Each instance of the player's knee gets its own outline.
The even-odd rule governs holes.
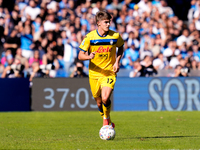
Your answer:
[[[109,97],[105,96],[102,97],[102,102],[105,104],[107,104],[109,100]]]
[[[103,107],[102,106],[102,103],[101,102],[97,102],[98,109],[99,108]]]

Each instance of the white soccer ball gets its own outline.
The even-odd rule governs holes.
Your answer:
[[[100,138],[103,140],[113,140],[115,137],[116,133],[114,129],[111,125],[107,125],[105,126],[104,126],[100,129],[99,134]]]

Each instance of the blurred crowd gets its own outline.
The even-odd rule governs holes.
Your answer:
[[[1,78],[13,78],[18,77],[29,78],[31,82],[33,77],[87,77],[89,61],[80,62],[77,58],[79,45],[82,41],[85,35],[92,30],[96,30],[96,25],[94,16],[100,10],[105,10],[112,14],[113,18],[111,24],[110,29],[120,33],[125,42],[124,47],[124,55],[121,61],[121,68],[132,70],[129,77],[144,76],[153,76],[159,70],[170,69],[174,69],[173,77],[180,76],[188,76],[189,70],[200,70],[200,54],[199,50],[200,44],[200,0],[191,0],[191,7],[188,12],[188,21],[180,20],[174,13],[171,7],[169,7],[166,0],[140,0],[137,4],[130,0],[111,0],[113,1],[104,0],[93,2],[89,0],[84,1],[70,0],[53,1],[51,0],[15,0],[15,4],[12,10],[10,11],[2,5],[3,0],[0,0],[0,72]]]

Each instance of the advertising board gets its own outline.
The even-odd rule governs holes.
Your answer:
[[[55,79],[49,78],[35,78],[34,80],[33,78],[32,97],[32,110],[43,111],[57,111],[68,110],[72,111],[77,110],[96,110],[98,109],[95,101],[91,93],[90,87],[89,84],[89,79],[87,78],[53,78]]]
[[[30,111],[30,98],[29,85],[29,81],[28,79],[20,78],[13,78],[11,79],[0,79],[0,111]]]
[[[183,78],[185,77],[175,78],[165,77],[147,78],[143,77],[135,78],[125,78],[119,77],[117,80],[113,94],[112,103],[112,110],[117,111],[187,111],[200,110],[200,78],[196,77],[191,77]],[[95,101],[93,98],[90,90],[88,78],[58,78],[52,79],[37,78],[33,80],[32,99],[32,110],[45,111],[54,111],[71,110],[69,111],[78,110],[97,110],[97,106]]]
[[[187,111],[200,110],[200,78],[191,77],[183,78],[185,77],[175,78],[162,77],[158,78],[144,78],[138,77],[140,78],[118,78],[115,86],[114,95],[114,110],[117,111],[174,111],[183,111],[181,110]]]

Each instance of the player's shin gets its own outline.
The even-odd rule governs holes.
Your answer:
[[[103,119],[104,116],[103,109],[98,108],[100,114]]]
[[[103,106],[104,119],[103,117],[104,121],[103,125],[109,125],[111,123],[110,116],[111,105],[111,101],[109,99],[107,104],[103,103],[102,107]]]
[[[104,115],[102,103],[102,99],[99,97],[97,98],[95,98],[95,99],[97,103],[98,109],[101,116],[103,118]]]
[[[102,109],[98,108],[99,112],[103,120],[104,118],[103,108]],[[109,119],[109,125],[111,125],[111,118]],[[103,106],[102,106],[103,107]],[[110,116],[109,116],[110,117]]]

